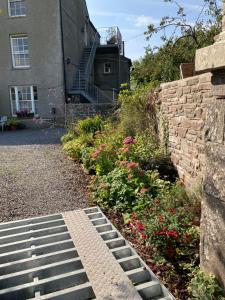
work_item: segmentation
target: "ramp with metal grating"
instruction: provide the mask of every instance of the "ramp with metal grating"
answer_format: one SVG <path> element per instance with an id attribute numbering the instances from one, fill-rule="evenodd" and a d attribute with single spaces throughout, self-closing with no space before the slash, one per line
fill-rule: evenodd
<path id="1" fill-rule="evenodd" d="M 128 243 L 108 220 L 99 208 L 97 207 L 77 211 L 0 224 L 0 300 L 23 300 L 27 299 L 50 300 L 80 300 L 97 299 L 101 300 L 120 299 L 153 299 L 170 300 L 175 299 L 159 281 Z"/>

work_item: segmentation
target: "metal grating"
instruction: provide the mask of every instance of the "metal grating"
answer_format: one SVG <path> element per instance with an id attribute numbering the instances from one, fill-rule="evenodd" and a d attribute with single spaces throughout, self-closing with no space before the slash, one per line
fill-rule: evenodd
<path id="1" fill-rule="evenodd" d="M 27 299 L 50 300 L 86 300 L 95 298 L 94 293 L 76 249 L 61 214 L 18 221 L 0 224 L 0 300 L 23 300 Z"/>
<path id="2" fill-rule="evenodd" d="M 115 296 L 106 299 L 130 299 L 175 300 L 175 299 L 142 260 L 135 251 L 110 222 L 98 207 L 70 212 L 77 222 L 68 223 L 68 213 L 47 216 L 0 224 L 0 300 L 77 300 L 102 299 L 99 289 L 110 291 L 110 285 L 117 289 L 117 284 L 111 282 L 107 285 L 103 274 L 104 268 L 116 270 L 123 275 L 125 279 L 124 284 L 128 283 L 126 291 L 121 297 Z M 102 248 L 111 256 L 102 267 L 101 253 Z M 91 229 L 93 233 L 89 241 L 90 248 L 86 246 L 87 237 L 84 233 Z M 91 251 L 97 244 L 101 245 L 101 240 L 104 247 L 96 247 L 101 250 L 95 254 Z M 87 252 L 91 260 L 91 268 L 87 268 L 86 257 Z M 74 241 L 74 232 L 77 232 L 78 240 Z M 135 292 L 132 297 L 126 297 L 131 291 Z M 98 286 L 98 278 L 105 283 Z M 100 266 L 100 278 L 96 273 Z M 82 244 L 78 239 L 81 235 Z M 82 247 L 86 251 L 85 256 Z M 80 213 L 81 219 L 77 218 Z"/>
<path id="3" fill-rule="evenodd" d="M 91 222 L 106 244 L 128 277 L 132 282 L 142 299 L 147 300 L 175 300 L 175 299 L 166 288 L 158 279 L 155 275 L 139 256 L 136 252 L 110 222 L 102 212 L 99 207 L 95 207 L 91 208 L 85 209 L 84 210 Z"/>

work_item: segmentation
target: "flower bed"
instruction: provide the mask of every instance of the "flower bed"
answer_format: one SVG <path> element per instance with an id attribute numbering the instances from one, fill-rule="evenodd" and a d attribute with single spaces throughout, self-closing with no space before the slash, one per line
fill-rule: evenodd
<path id="1" fill-rule="evenodd" d="M 166 151 L 158 145 L 157 141 L 148 130 L 138 133 L 133 136 L 125 136 L 116 124 L 109 120 L 104 120 L 98 116 L 80 122 L 62 139 L 64 150 L 72 160 L 81 162 L 86 171 L 92 175 L 90 181 L 90 193 L 93 204 L 100 205 L 111 220 L 133 245 L 146 262 L 178 299 L 220 299 L 220 291 L 215 279 L 206 275 L 202 275 L 199 270 L 199 243 L 200 201 L 194 197 L 188 197 L 182 184 L 171 171 L 167 174 L 169 158 L 165 155 Z M 205 298 L 200 297 L 200 291 L 197 287 L 196 282 L 203 285 L 212 279 L 211 289 L 205 289 Z"/>

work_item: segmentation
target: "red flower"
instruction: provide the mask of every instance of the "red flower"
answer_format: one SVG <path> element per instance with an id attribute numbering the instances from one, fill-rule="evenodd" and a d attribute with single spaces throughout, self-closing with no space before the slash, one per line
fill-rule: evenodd
<path id="1" fill-rule="evenodd" d="M 142 188 L 140 191 L 141 194 L 144 194 L 148 192 L 149 190 L 150 189 Z"/>
<path id="2" fill-rule="evenodd" d="M 158 218 L 159 222 L 163 222 L 164 218 L 162 215 L 159 215 Z"/>
<path id="3" fill-rule="evenodd" d="M 175 231 L 169 231 L 168 230 L 167 235 L 172 237 L 177 238 L 179 237 L 179 234 Z"/>
<path id="4" fill-rule="evenodd" d="M 142 170 L 140 170 L 136 173 L 140 176 L 142 176 L 146 173 Z"/>
<path id="5" fill-rule="evenodd" d="M 172 216 L 173 214 L 174 216 L 175 212 L 174 208 L 170 208 L 169 211 Z"/>
<path id="6" fill-rule="evenodd" d="M 156 200 L 155 203 L 156 205 L 160 205 L 160 200 Z"/>
<path id="7" fill-rule="evenodd" d="M 137 168 L 139 165 L 140 164 L 133 162 L 131 162 L 127 164 L 127 167 L 131 169 L 133 168 Z"/>
<path id="8" fill-rule="evenodd" d="M 136 226 L 139 231 L 144 231 L 145 229 L 145 228 L 142 223 L 138 222 L 137 221 Z"/>
<path id="9" fill-rule="evenodd" d="M 149 237 L 145 234 L 141 234 L 141 239 L 147 239 Z"/>
<path id="10" fill-rule="evenodd" d="M 123 142 L 125 145 L 129 145 L 134 144 L 136 143 L 135 139 L 133 137 L 129 136 L 130 137 L 126 137 Z"/>

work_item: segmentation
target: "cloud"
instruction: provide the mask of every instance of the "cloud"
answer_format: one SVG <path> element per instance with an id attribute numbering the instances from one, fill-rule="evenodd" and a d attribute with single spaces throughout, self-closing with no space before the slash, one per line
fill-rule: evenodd
<path id="1" fill-rule="evenodd" d="M 158 23 L 158 20 L 154 20 L 152 17 L 143 15 L 139 15 L 141 16 L 136 16 L 135 25 L 137 27 L 146 27 L 151 23 Z"/>

